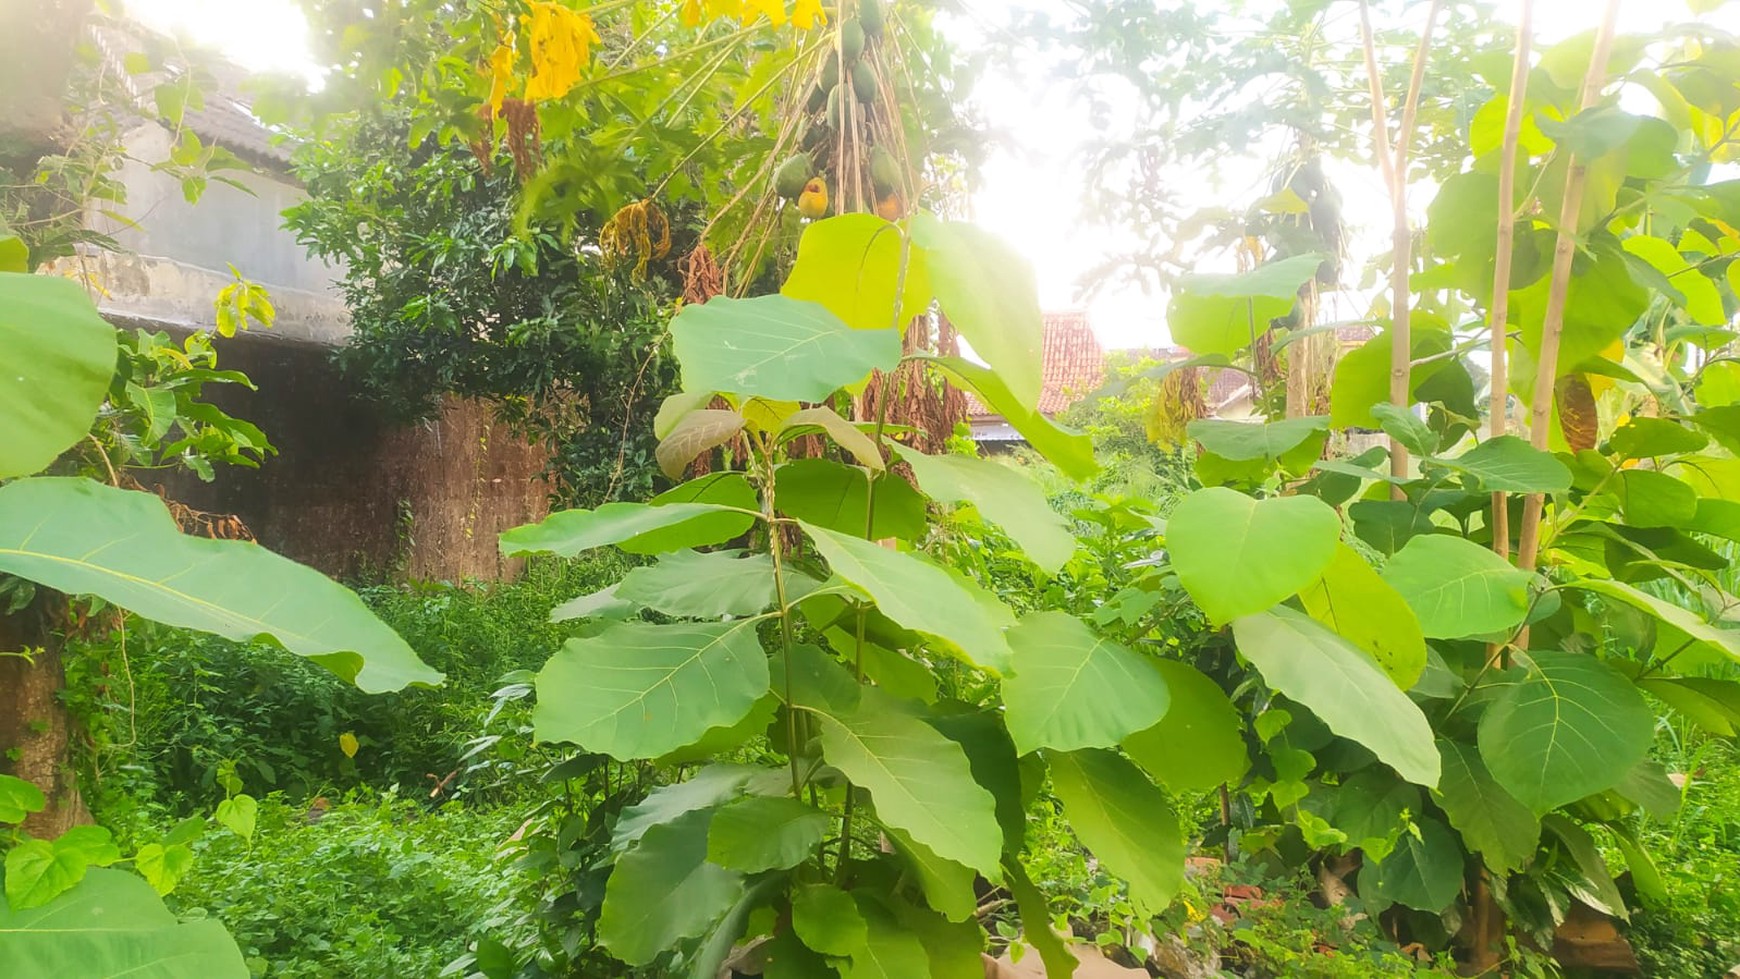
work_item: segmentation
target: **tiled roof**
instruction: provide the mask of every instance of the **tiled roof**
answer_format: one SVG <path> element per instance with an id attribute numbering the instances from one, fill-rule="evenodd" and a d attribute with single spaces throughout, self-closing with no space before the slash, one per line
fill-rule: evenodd
<path id="1" fill-rule="evenodd" d="M 1042 387 L 1038 407 L 1042 414 L 1051 416 L 1061 412 L 1102 383 L 1104 374 L 1104 352 L 1089 326 L 1085 311 L 1045 313 L 1042 338 Z M 967 398 L 969 417 L 980 418 L 997 415 L 969 392 Z"/>

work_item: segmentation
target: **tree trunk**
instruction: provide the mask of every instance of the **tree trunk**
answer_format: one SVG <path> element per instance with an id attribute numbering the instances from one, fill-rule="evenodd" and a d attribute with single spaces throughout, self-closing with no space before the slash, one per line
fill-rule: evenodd
<path id="1" fill-rule="evenodd" d="M 25 831 L 39 838 L 53 838 L 75 825 L 92 821 L 82 800 L 71 756 L 72 722 L 61 694 L 65 685 L 59 641 L 46 627 L 37 607 L 16 615 L 0 617 L 0 770 L 34 783 L 46 795 L 47 807 L 24 822 Z M 17 654 L 25 650 L 33 651 L 30 659 Z"/>

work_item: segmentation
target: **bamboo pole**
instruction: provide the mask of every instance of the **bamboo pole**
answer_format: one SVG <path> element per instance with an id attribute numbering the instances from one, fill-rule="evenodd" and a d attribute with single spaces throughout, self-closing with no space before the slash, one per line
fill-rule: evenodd
<path id="1" fill-rule="evenodd" d="M 1531 407 L 1530 440 L 1535 449 L 1547 449 L 1557 376 L 1559 352 L 1588 164 L 1573 154 L 1569 161 L 1559 219 L 1548 300 L 1545 312 Z M 1612 48 L 1619 0 L 1607 1 L 1579 98 L 1580 110 L 1588 110 L 1598 102 L 1607 79 L 1607 67 Z M 1533 570 L 1537 563 L 1544 495 L 1538 493 L 1525 496 L 1520 528 L 1517 563 L 1522 569 Z"/>

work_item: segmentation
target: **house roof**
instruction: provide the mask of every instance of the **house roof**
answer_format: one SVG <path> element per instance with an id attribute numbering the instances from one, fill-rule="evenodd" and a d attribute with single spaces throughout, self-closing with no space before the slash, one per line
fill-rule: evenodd
<path id="1" fill-rule="evenodd" d="M 1052 416 L 1064 410 L 1102 383 L 1104 374 L 1104 352 L 1089 325 L 1084 311 L 1047 312 L 1043 316 L 1042 350 L 1042 385 L 1038 406 L 1041 415 Z M 998 413 L 967 392 L 968 416 L 977 419 L 996 417 Z"/>

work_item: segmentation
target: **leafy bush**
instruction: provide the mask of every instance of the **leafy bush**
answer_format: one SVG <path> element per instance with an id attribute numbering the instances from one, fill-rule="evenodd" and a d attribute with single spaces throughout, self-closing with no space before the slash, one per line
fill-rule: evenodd
<path id="1" fill-rule="evenodd" d="M 1708 740 L 1692 751 L 1676 752 L 1675 767 L 1695 773 L 1684 794 L 1680 812 L 1671 820 L 1646 826 L 1643 842 L 1653 853 L 1669 898 L 1662 904 L 1645 903 L 1633 917 L 1630 939 L 1648 976 L 1718 976 L 1740 961 L 1740 755 L 1728 741 Z"/>
<path id="2" fill-rule="evenodd" d="M 169 900 L 185 914 L 202 910 L 222 921 L 234 934 L 256 975 L 275 977 L 433 977 L 483 931 L 489 910 L 512 897 L 524 882 L 494 859 L 496 848 L 514 831 L 520 817 L 504 809 L 475 810 L 456 803 L 435 809 L 390 795 L 360 794 L 327 810 L 292 804 L 275 795 L 262 801 L 252 843 L 230 834 L 210 834 L 196 846 L 196 864 Z"/>
<path id="3" fill-rule="evenodd" d="M 408 794 L 423 794 L 458 768 L 467 743 L 481 728 L 499 679 L 510 671 L 540 666 L 574 630 L 572 623 L 550 624 L 547 613 L 556 603 L 614 581 L 628 565 L 619 556 L 605 555 L 581 561 L 535 563 L 518 582 L 476 587 L 431 584 L 378 587 L 362 592 L 365 600 L 433 666 L 448 675 L 443 687 L 376 696 L 363 694 L 320 667 L 278 650 L 135 621 L 99 641 L 86 642 L 72 658 L 72 698 L 92 733 L 90 790 L 94 808 L 108 819 L 146 799 L 166 805 L 178 814 L 212 804 L 222 795 L 215 778 L 220 764 L 233 762 L 246 788 L 258 796 L 274 790 L 298 800 L 360 785 L 398 786 Z M 340 739 L 347 733 L 357 738 L 355 757 L 347 757 Z M 464 793 L 468 788 L 456 777 L 443 791 Z"/>

